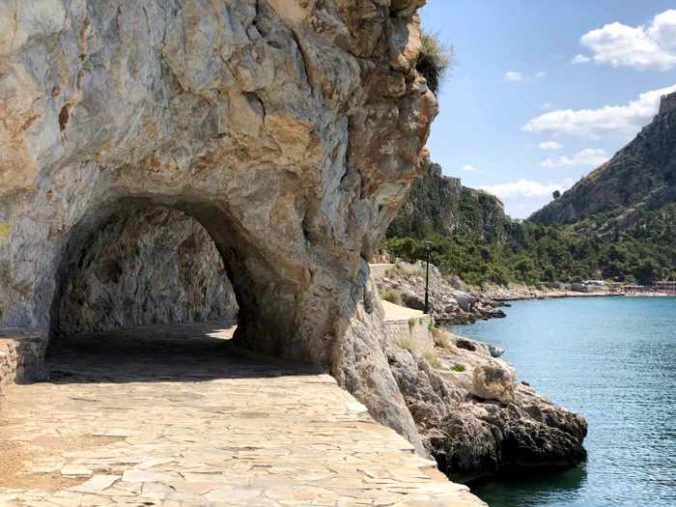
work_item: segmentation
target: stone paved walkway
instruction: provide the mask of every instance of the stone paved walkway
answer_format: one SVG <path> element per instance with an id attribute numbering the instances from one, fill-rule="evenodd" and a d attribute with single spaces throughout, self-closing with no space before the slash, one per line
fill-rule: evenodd
<path id="1" fill-rule="evenodd" d="M 132 336 L 119 332 L 73 339 L 48 359 L 51 381 L 9 387 L 0 414 L 0 506 L 242 506 L 362 506 L 366 505 L 429 506 L 472 506 L 483 505 L 464 488 L 448 481 L 434 468 L 434 464 L 415 455 L 409 443 L 392 431 L 375 423 L 355 399 L 337 386 L 332 377 L 283 363 L 237 355 L 226 339 L 229 333 L 184 325 L 171 331 L 138 331 Z"/>

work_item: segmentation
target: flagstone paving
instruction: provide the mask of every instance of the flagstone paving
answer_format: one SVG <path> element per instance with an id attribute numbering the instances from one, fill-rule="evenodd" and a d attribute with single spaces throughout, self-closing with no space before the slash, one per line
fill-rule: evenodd
<path id="1" fill-rule="evenodd" d="M 430 462 L 413 453 L 413 447 L 393 431 L 375 423 L 360 403 L 339 387 L 329 375 L 268 358 L 247 356 L 235 351 L 227 341 L 231 332 L 191 325 L 171 328 L 142 329 L 71 338 L 48 357 L 49 382 L 9 386 L 0 413 L 0 502 L 1 506 L 271 506 L 483 506 L 465 487 L 449 482 Z"/>

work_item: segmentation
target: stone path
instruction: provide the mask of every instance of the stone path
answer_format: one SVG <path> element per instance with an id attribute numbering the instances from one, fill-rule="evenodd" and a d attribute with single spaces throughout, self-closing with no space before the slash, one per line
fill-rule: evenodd
<path id="1" fill-rule="evenodd" d="M 415 455 L 409 443 L 392 431 L 375 423 L 353 397 L 338 387 L 332 377 L 280 362 L 238 355 L 226 340 L 228 333 L 189 325 L 171 330 L 138 330 L 131 336 L 122 332 L 72 339 L 48 358 L 49 382 L 9 386 L 0 414 L 0 506 L 228 506 L 235 505 L 264 506 L 474 506 L 483 505 L 464 488 L 450 482 L 429 462 Z"/>
<path id="2" fill-rule="evenodd" d="M 387 321 L 409 320 L 407 319 L 424 318 L 429 319 L 429 317 L 422 311 L 409 308 L 382 300 L 381 302 L 384 309 L 384 319 Z"/>

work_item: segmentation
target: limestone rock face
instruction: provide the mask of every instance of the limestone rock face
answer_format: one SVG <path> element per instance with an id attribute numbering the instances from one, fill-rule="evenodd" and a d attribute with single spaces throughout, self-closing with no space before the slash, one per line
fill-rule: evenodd
<path id="1" fill-rule="evenodd" d="M 349 319 L 354 311 L 350 304 L 361 257 L 368 254 L 387 226 L 417 169 L 419 156 L 437 105 L 414 66 L 420 39 L 415 1 L 385 2 L 373 0 L 318 2 L 237 0 L 172 2 L 119 0 L 110 2 L 45 0 L 38 3 L 10 1 L 0 11 L 0 111 L 0 219 L 2 235 L 0 253 L 0 326 L 49 330 L 55 301 L 100 229 L 112 218 L 158 206 L 177 209 L 198 220 L 210 234 L 226 265 L 241 306 L 241 338 L 255 348 L 297 358 L 326 363 L 336 339 L 336 319 Z"/>
<path id="2" fill-rule="evenodd" d="M 239 305 L 237 341 L 255 350 L 329 366 L 336 376 L 362 396 L 378 416 L 404 432 L 416 432 L 401 398 L 379 398 L 398 391 L 375 333 L 358 331 L 366 318 L 364 262 L 392 219 L 417 171 L 421 152 L 437 103 L 415 67 L 420 45 L 418 0 L 338 0 L 331 2 L 288 0 L 122 0 L 102 1 L 42 0 L 38 2 L 7 0 L 0 13 L 0 328 L 30 329 L 45 337 L 97 325 L 143 322 L 152 314 L 174 311 L 172 319 L 227 311 L 218 289 L 198 281 L 226 269 Z M 117 278 L 152 284 L 156 263 L 188 260 L 191 254 L 150 255 L 151 246 L 136 242 L 144 264 L 132 278 L 133 263 L 125 253 L 136 238 L 116 228 L 123 224 L 137 232 L 156 209 L 173 209 L 195 219 L 207 231 L 220 255 L 209 268 L 197 261 L 191 290 L 186 284 L 155 288 L 178 296 L 177 303 L 151 301 L 131 282 L 104 294 L 122 298 L 103 309 L 92 308 L 101 298 L 96 287 Z M 180 227 L 171 234 L 140 235 L 150 241 L 174 237 L 187 249 L 189 237 Z"/>
<path id="3" fill-rule="evenodd" d="M 676 97 L 676 91 L 662 97 L 658 114 L 625 146 L 608 161 L 597 168 L 556 199 L 531 215 L 529 220 L 545 224 L 562 224 L 579 222 L 588 219 L 594 224 L 594 228 L 602 232 L 625 230 L 638 222 L 651 211 L 660 212 L 676 201 Z"/>

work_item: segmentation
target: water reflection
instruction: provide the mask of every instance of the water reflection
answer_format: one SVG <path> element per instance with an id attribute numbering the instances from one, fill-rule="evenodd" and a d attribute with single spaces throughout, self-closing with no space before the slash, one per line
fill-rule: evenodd
<path id="1" fill-rule="evenodd" d="M 582 415 L 588 420 L 589 432 L 584 444 L 589 454 L 585 467 L 547 477 L 521 477 L 484 484 L 475 491 L 493 507 L 667 507 L 676 507 L 676 332 L 676 298 L 597 298 L 593 300 L 571 299 L 517 302 L 507 309 L 508 318 L 454 328 L 455 332 L 505 347 L 503 358 L 514 365 L 520 378 L 529 381 L 533 387 L 556 403 Z"/>
<path id="2" fill-rule="evenodd" d="M 571 469 L 543 474 L 539 474 L 532 472 L 524 472 L 484 483 L 472 488 L 472 491 L 485 501 L 492 507 L 533 507 L 545 505 L 567 507 L 574 503 L 580 497 L 579 492 L 585 485 L 587 478 L 587 472 L 585 463 Z"/>

